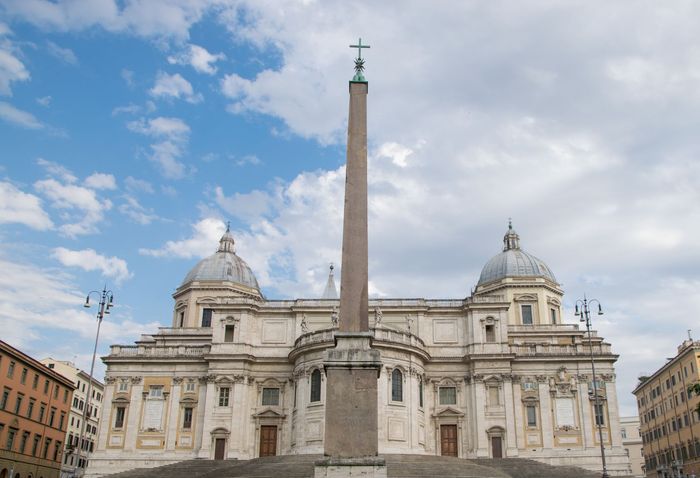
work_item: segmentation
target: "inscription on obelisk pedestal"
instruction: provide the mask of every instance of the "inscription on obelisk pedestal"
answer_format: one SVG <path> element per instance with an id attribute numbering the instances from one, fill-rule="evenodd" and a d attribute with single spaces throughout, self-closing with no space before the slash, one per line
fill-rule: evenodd
<path id="1" fill-rule="evenodd" d="M 339 330 L 335 336 L 335 347 L 327 351 L 324 363 L 327 377 L 325 420 L 324 453 L 328 458 L 317 463 L 315 474 L 317 478 L 362 474 L 367 477 L 387 476 L 384 461 L 378 457 L 377 394 L 377 380 L 381 364 L 379 352 L 372 348 L 372 336 L 368 325 L 368 289 L 367 176 L 367 101 L 368 85 L 363 75 L 364 61 L 361 57 L 361 48 L 370 48 L 360 42 L 355 46 L 359 52 L 355 64 L 356 73 L 350 85 L 345 201 L 344 208 Z"/>

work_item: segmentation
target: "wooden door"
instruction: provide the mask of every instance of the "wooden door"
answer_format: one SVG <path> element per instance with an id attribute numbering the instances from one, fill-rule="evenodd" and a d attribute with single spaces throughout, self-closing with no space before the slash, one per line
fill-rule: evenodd
<path id="1" fill-rule="evenodd" d="M 260 433 L 260 457 L 269 456 L 276 456 L 277 431 L 277 426 L 261 426 Z"/>
<path id="2" fill-rule="evenodd" d="M 441 425 L 440 428 L 441 450 L 441 455 L 446 456 L 451 456 L 458 457 L 457 442 L 457 425 Z"/>
<path id="3" fill-rule="evenodd" d="M 225 457 L 225 446 L 226 440 L 223 438 L 216 438 L 215 441 L 215 460 L 223 460 Z"/>
<path id="4" fill-rule="evenodd" d="M 501 458 L 503 457 L 502 452 L 502 438 L 499 436 L 493 436 L 495 437 L 491 437 L 492 453 L 492 458 Z"/>

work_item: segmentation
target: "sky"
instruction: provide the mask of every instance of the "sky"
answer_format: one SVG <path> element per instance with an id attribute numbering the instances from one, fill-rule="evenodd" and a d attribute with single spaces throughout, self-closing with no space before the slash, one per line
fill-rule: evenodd
<path id="1" fill-rule="evenodd" d="M 348 46 L 362 36 L 368 81 L 370 292 L 375 297 L 465 298 L 471 294 L 483 265 L 500 250 L 510 216 L 525 250 L 545 260 L 564 289 L 564 322 L 575 323 L 573 304 L 584 295 L 600 300 L 606 315 L 593 317 L 593 325 L 619 355 L 617 381 L 622 415 L 637 413 L 632 391 L 640 375 L 659 368 L 698 323 L 695 313 L 700 309 L 700 188 L 698 126 L 700 122 L 700 4 L 692 1 L 450 1 L 440 2 L 169 0 L 0 0 L 0 337 L 34 356 L 71 360 L 89 370 L 97 310 L 81 308 L 88 290 L 113 290 L 116 306 L 103 322 L 98 353 L 107 354 L 109 344 L 128 343 L 171 323 L 173 291 L 199 259 L 213 253 L 229 220 L 239 255 L 251 266 L 267 298 L 319 297 L 331 262 L 340 264 L 347 103 L 354 53 Z"/>

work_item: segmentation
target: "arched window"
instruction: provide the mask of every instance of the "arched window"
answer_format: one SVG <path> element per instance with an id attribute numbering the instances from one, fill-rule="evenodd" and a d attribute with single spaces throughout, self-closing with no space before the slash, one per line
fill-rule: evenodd
<path id="1" fill-rule="evenodd" d="M 310 402 L 319 402 L 321 399 L 321 375 L 320 370 L 317 369 L 312 372 L 311 378 L 311 391 Z"/>
<path id="2" fill-rule="evenodd" d="M 403 383 L 402 374 L 400 370 L 397 368 L 392 371 L 392 401 L 399 402 L 403 402 Z"/>

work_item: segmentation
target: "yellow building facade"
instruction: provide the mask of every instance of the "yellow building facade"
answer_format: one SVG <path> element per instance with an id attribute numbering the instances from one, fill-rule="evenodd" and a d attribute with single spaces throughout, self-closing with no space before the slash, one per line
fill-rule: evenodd
<path id="1" fill-rule="evenodd" d="M 700 417 L 697 411 L 700 397 L 687 389 L 700 380 L 700 341 L 685 340 L 678 348 L 677 355 L 651 375 L 640 377 L 640 382 L 633 392 L 637 399 L 640 420 L 646 476 L 664 478 L 700 475 Z"/>

